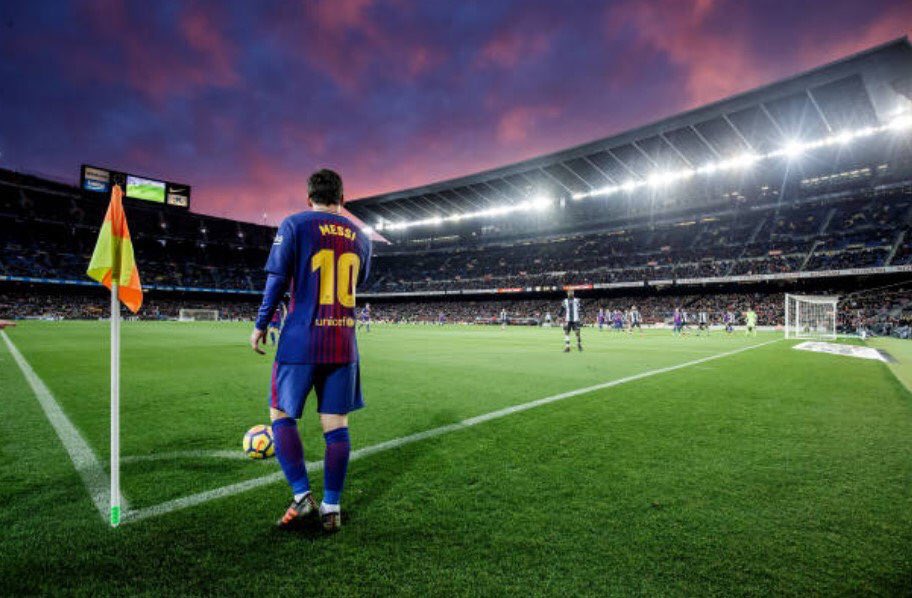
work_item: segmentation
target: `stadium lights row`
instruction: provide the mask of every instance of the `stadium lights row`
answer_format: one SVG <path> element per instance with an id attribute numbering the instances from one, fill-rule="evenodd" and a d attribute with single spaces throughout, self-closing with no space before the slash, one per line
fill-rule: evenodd
<path id="1" fill-rule="evenodd" d="M 903 131 L 912 128 L 912 114 L 902 114 L 887 124 L 834 134 L 818 140 L 809 142 L 791 141 L 781 148 L 764 154 L 744 153 L 726 160 L 711 163 L 695 168 L 687 168 L 673 171 L 656 173 L 643 180 L 631 179 L 619 185 L 608 186 L 583 193 L 577 193 L 570 196 L 575 200 L 608 196 L 622 192 L 631 192 L 643 187 L 657 188 L 700 175 L 710 175 L 722 172 L 742 170 L 750 167 L 761 161 L 777 158 L 794 159 L 811 150 L 832 146 L 845 145 L 857 139 L 867 138 L 886 131 Z M 469 219 L 500 216 L 518 212 L 534 211 L 538 212 L 547 210 L 553 206 L 553 200 L 545 196 L 540 196 L 534 199 L 510 205 L 473 212 L 458 213 L 447 216 L 440 216 L 411 221 L 393 222 L 380 221 L 376 223 L 376 231 L 399 230 L 418 226 L 439 225 L 448 222 L 456 222 Z"/>
<path id="2" fill-rule="evenodd" d="M 412 221 L 391 223 L 377 222 L 376 231 L 391 230 L 399 230 L 416 226 L 431 225 L 438 225 L 448 222 L 456 222 L 467 219 L 500 216 L 512 213 L 525 211 L 540 212 L 549 209 L 553 204 L 553 200 L 545 196 L 540 196 L 534 199 L 518 203 L 474 212 L 458 213 L 447 216 L 441 216 Z"/>

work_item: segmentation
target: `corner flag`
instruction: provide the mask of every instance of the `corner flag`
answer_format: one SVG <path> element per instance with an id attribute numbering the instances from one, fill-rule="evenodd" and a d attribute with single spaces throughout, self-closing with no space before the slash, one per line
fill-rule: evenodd
<path id="1" fill-rule="evenodd" d="M 113 286 L 117 285 L 117 296 L 134 314 L 139 310 L 143 301 L 143 293 L 136 264 L 129 230 L 122 203 L 123 194 L 120 186 L 115 185 L 112 191 L 111 200 L 86 274 L 113 291 Z"/>
<path id="2" fill-rule="evenodd" d="M 143 301 L 143 293 L 135 261 L 132 243 L 122 203 L 123 194 L 120 186 L 114 185 L 111 200 L 86 274 L 111 290 L 111 322 L 110 415 L 110 523 L 113 528 L 121 523 L 119 421 L 120 345 L 120 304 L 121 300 L 134 314 L 140 309 Z"/>

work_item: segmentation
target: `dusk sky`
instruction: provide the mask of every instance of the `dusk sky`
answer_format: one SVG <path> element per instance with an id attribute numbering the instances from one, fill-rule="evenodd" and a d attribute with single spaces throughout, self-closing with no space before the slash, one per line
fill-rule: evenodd
<path id="1" fill-rule="evenodd" d="M 309 172 L 327 166 L 342 173 L 348 198 L 358 198 L 476 172 L 610 135 L 808 69 L 912 31 L 912 1 L 827 1 L 625 0 L 610 2 L 535 0 L 460 2 L 343 0 L 309 1 L 120 2 L 111 0 L 60 2 L 36 0 L 0 3 L 0 166 L 76 182 L 81 162 L 192 184 L 194 211 L 260 222 L 265 211 L 271 224 L 302 207 Z"/>

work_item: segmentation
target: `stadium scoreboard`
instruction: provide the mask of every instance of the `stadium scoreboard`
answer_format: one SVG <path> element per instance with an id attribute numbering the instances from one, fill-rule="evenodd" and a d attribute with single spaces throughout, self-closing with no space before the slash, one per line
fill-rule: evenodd
<path id="1" fill-rule="evenodd" d="M 189 185 L 153 179 L 118 171 L 82 164 L 80 186 L 83 190 L 101 193 L 109 193 L 114 185 L 118 184 L 122 187 L 127 198 L 184 209 L 190 209 L 190 189 Z"/>

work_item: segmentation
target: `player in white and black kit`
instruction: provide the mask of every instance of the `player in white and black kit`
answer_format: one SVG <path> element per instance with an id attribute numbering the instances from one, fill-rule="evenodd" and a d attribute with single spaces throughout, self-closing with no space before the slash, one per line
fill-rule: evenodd
<path id="1" fill-rule="evenodd" d="M 633 305 L 629 311 L 630 323 L 630 331 L 631 333 L 635 327 L 639 332 L 642 332 L 641 323 L 641 316 L 637 306 Z"/>
<path id="2" fill-rule="evenodd" d="M 570 352 L 570 332 L 575 330 L 578 350 L 582 352 L 581 335 L 581 322 L 582 320 L 579 299 L 574 297 L 574 290 L 568 290 L 567 297 L 562 302 L 561 315 L 564 319 L 564 336 L 565 343 L 564 352 Z"/>
<path id="3" fill-rule="evenodd" d="M 500 313 L 500 319 L 501 327 L 502 329 L 506 329 L 508 321 L 508 316 L 507 312 L 505 308 L 502 308 L 502 309 Z"/>
<path id="4" fill-rule="evenodd" d="M 698 313 L 698 335 L 709 335 L 709 317 L 707 311 L 702 307 Z"/>
<path id="5" fill-rule="evenodd" d="M 544 317 L 543 326 L 547 327 L 551 327 L 552 325 L 552 316 L 549 310 L 548 312 L 546 312 Z"/>

